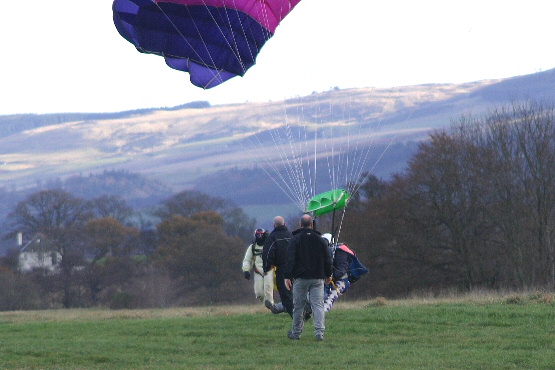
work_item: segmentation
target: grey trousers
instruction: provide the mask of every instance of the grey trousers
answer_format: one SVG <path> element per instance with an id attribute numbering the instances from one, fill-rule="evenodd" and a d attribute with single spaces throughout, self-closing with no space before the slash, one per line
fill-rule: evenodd
<path id="1" fill-rule="evenodd" d="M 315 335 L 324 334 L 325 328 L 324 297 L 324 279 L 295 279 L 293 283 L 293 305 L 294 303 L 293 313 L 292 334 L 296 337 L 300 337 L 303 331 L 304 323 L 303 314 L 307 301 L 309 301 L 313 311 L 314 333 Z"/>

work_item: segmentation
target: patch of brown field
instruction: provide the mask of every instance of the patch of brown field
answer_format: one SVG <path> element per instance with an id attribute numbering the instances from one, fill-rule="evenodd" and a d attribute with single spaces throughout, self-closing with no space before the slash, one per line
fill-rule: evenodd
<path id="1" fill-rule="evenodd" d="M 206 307 L 185 307 L 150 309 L 135 309 L 113 310 L 101 308 L 102 309 L 64 309 L 48 310 L 26 311 L 16 311 L 0 312 L 0 322 L 17 322 L 40 321 L 52 322 L 75 321 L 96 321 L 118 319 L 159 319 L 191 317 L 225 316 L 243 314 L 265 313 L 269 312 L 263 305 L 255 305 L 212 306 Z"/>
<path id="2" fill-rule="evenodd" d="M 120 320 L 147 319 L 164 319 L 194 317 L 227 316 L 245 314 L 266 314 L 270 312 L 263 306 L 257 303 L 256 305 L 240 305 L 193 307 L 185 307 L 150 309 L 116 310 L 104 309 L 65 309 L 30 311 L 16 311 L 0 312 L 0 322 L 7 323 L 14 323 L 35 321 L 48 322 Z M 392 307 L 446 304 L 475 304 L 479 305 L 490 304 L 555 304 L 555 293 L 535 290 L 525 290 L 517 292 L 511 291 L 502 292 L 483 290 L 477 290 L 465 293 L 444 292 L 440 294 L 425 294 L 417 295 L 404 299 L 387 299 L 383 297 L 378 297 L 369 300 L 347 301 L 339 301 L 334 304 L 333 311 L 340 310 L 363 309 L 388 306 Z"/>

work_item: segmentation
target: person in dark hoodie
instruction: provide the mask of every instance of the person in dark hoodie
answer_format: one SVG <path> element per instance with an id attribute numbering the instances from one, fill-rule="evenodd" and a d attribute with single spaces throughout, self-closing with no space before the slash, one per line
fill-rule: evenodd
<path id="1" fill-rule="evenodd" d="M 286 288 L 293 291 L 293 318 L 292 329 L 288 333 L 288 339 L 300 339 L 304 325 L 304 313 L 308 300 L 312 309 L 314 324 L 314 332 L 316 339 L 320 341 L 324 339 L 325 323 L 324 300 L 324 284 L 330 284 L 332 273 L 332 261 L 327 243 L 318 231 L 313 229 L 313 219 L 308 213 L 301 217 L 300 229 L 294 231 L 289 245 L 288 258 L 285 268 L 285 284 Z"/>
<path id="2" fill-rule="evenodd" d="M 273 221 L 274 229 L 266 239 L 263 250 L 262 255 L 264 266 L 264 272 L 267 273 L 275 269 L 276 276 L 275 280 L 282 304 L 276 305 L 266 299 L 265 304 L 270 310 L 275 314 L 281 313 L 285 310 L 292 318 L 293 312 L 293 298 L 292 293 L 285 285 L 285 279 L 284 274 L 288 256 L 288 251 L 290 240 L 292 236 L 291 232 L 287 228 L 283 216 L 276 216 Z"/>

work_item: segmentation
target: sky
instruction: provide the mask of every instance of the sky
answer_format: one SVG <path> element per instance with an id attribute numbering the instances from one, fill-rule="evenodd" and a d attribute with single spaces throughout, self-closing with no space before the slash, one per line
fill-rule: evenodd
<path id="1" fill-rule="evenodd" d="M 390 87 L 434 83 L 457 83 L 530 74 L 555 67 L 553 5 L 547 0 L 510 1 L 502 0 L 380 0 L 302 0 L 282 22 L 274 35 L 261 50 L 256 63 L 243 77 L 236 77 L 210 90 L 203 90 L 190 84 L 188 74 L 170 69 L 160 56 L 141 54 L 116 31 L 112 18 L 112 0 L 17 0 L 3 2 L 0 14 L 0 115 L 26 113 L 111 112 L 154 107 L 169 107 L 200 100 L 216 104 L 241 103 L 249 101 L 281 100 L 336 88 L 375 87 Z"/>

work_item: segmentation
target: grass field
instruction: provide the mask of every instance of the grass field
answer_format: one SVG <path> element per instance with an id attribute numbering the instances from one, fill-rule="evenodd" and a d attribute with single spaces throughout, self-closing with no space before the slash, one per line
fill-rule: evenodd
<path id="1" fill-rule="evenodd" d="M 327 316 L 326 340 L 319 342 L 314 339 L 312 321 L 308 322 L 300 341 L 292 341 L 285 337 L 292 321 L 285 315 L 273 315 L 261 306 L 243 306 L 154 310 L 62 310 L 0 313 L 0 368 L 7 369 L 294 369 L 553 369 L 555 365 L 555 297 L 549 294 L 530 293 L 518 295 L 391 301 L 381 299 L 365 302 L 338 302 Z"/>

